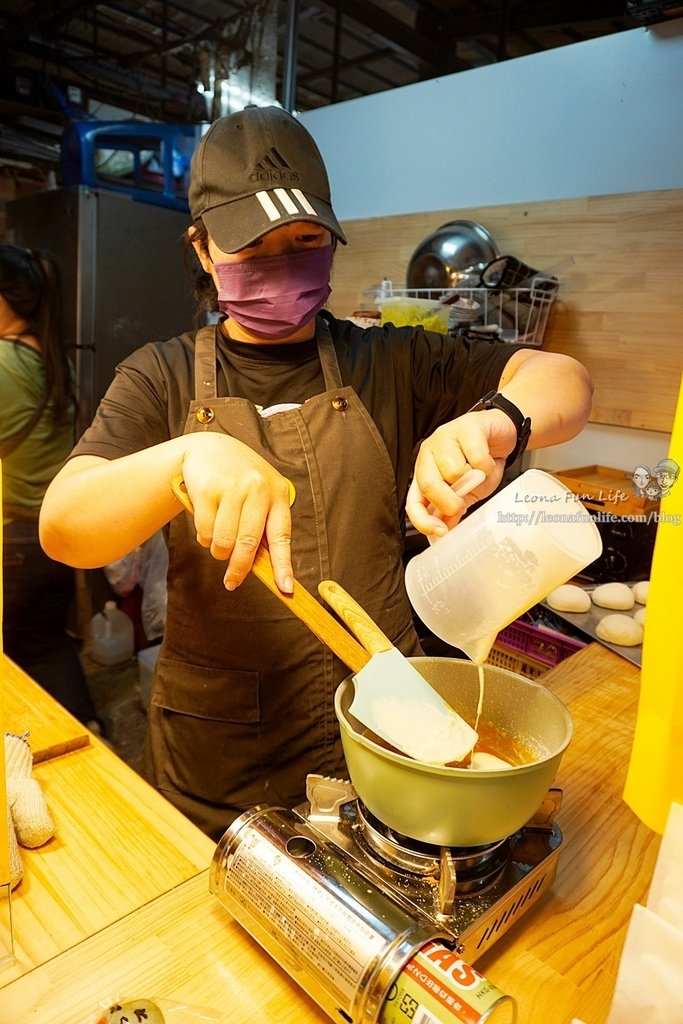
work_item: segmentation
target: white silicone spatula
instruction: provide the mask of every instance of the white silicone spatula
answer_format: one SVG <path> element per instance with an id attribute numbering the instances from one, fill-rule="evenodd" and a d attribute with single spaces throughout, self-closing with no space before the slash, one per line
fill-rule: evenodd
<path id="1" fill-rule="evenodd" d="M 349 711 L 376 734 L 396 748 L 423 763 L 442 764 L 464 760 L 471 752 L 478 738 L 475 730 L 453 710 L 392 643 L 362 607 L 338 584 L 326 579 L 318 585 L 319 593 L 342 619 L 371 657 L 367 665 L 354 676 L 355 695 Z"/>

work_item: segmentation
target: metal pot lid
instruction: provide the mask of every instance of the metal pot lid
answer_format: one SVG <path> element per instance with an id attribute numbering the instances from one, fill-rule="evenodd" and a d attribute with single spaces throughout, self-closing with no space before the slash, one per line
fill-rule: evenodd
<path id="1" fill-rule="evenodd" d="M 483 225 L 467 220 L 454 220 L 443 225 L 421 242 L 414 252 L 409 263 L 406 283 L 408 288 L 450 288 L 455 287 L 462 272 L 476 267 L 480 269 L 500 255 L 494 239 Z"/>

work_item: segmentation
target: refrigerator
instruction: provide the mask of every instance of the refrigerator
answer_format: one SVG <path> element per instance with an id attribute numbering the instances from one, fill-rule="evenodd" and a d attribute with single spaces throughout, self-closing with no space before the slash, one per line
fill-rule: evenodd
<path id="1" fill-rule="evenodd" d="M 135 200 L 127 195 L 80 185 L 39 193 L 7 203 L 5 241 L 30 248 L 47 250 L 59 261 L 63 289 L 64 327 L 75 367 L 79 405 L 76 432 L 77 439 L 92 420 L 100 400 L 114 376 L 116 366 L 128 354 L 148 341 L 162 341 L 192 328 L 193 306 L 191 287 L 184 269 L 181 251 L 181 238 L 190 223 L 190 214 Z"/>

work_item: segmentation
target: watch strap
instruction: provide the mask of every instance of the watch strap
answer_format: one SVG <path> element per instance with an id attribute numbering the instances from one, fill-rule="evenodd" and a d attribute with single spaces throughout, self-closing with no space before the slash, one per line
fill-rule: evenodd
<path id="1" fill-rule="evenodd" d="M 531 433 L 531 418 L 525 417 L 517 406 L 499 392 L 492 390 L 482 397 L 469 411 L 482 411 L 496 408 L 502 411 L 512 420 L 517 432 L 517 443 L 506 459 L 505 466 L 507 468 L 520 458 L 525 452 Z"/>

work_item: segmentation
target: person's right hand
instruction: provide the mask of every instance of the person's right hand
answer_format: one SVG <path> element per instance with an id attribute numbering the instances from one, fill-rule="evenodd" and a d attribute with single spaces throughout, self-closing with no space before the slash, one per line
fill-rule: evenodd
<path id="1" fill-rule="evenodd" d="M 233 590 L 241 584 L 251 569 L 259 544 L 264 540 L 269 551 L 276 583 L 283 592 L 291 593 L 293 589 L 293 571 L 291 561 L 291 522 L 289 485 L 287 479 L 263 458 L 239 440 L 220 433 L 207 432 L 187 435 L 188 447 L 182 462 L 182 474 L 193 508 L 198 543 L 209 550 L 215 559 L 229 561 L 224 579 L 226 589 Z"/>

